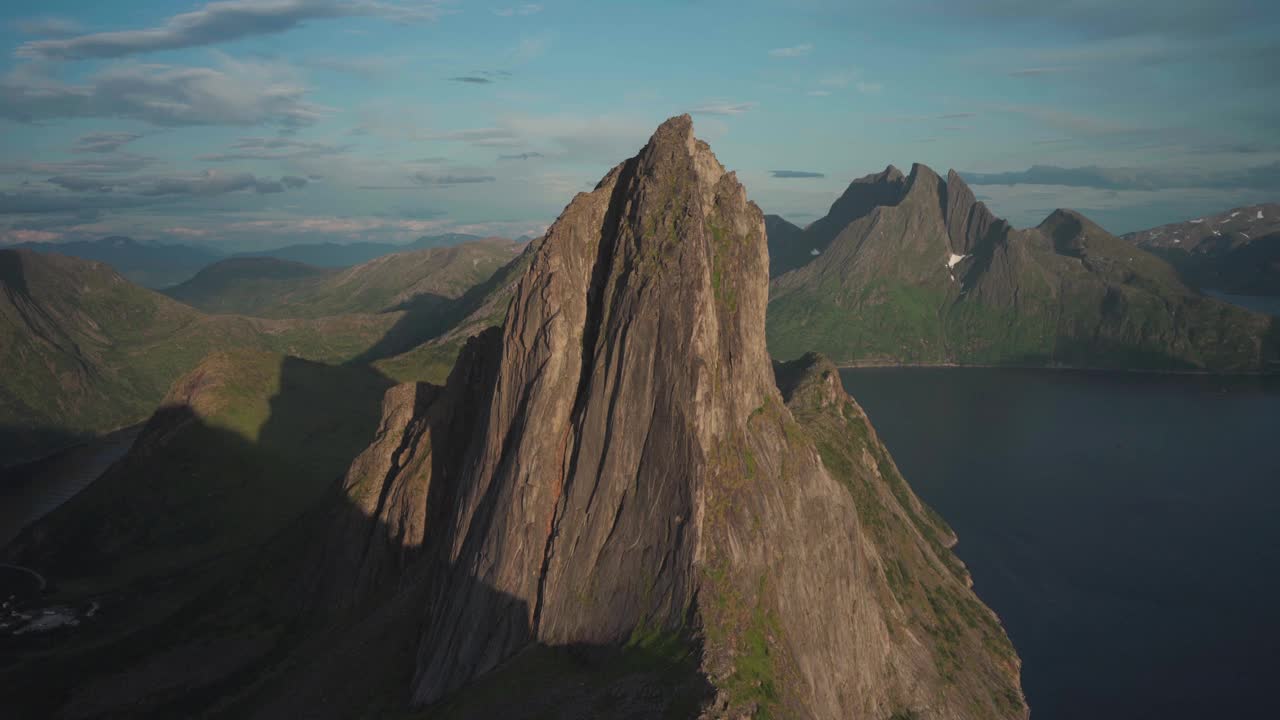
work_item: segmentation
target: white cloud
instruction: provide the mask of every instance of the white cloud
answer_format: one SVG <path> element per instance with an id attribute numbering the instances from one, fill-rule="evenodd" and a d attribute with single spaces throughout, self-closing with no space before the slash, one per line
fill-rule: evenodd
<path id="1" fill-rule="evenodd" d="M 738 115 L 746 113 L 756 109 L 760 103 L 754 101 L 746 102 L 711 101 L 694 108 L 689 111 L 694 114 L 715 115 Z"/>
<path id="2" fill-rule="evenodd" d="M 77 139 L 72 151 L 78 153 L 113 153 L 122 146 L 141 138 L 143 136 L 137 133 L 115 132 L 111 133 L 101 132 L 83 136 Z"/>
<path id="3" fill-rule="evenodd" d="M 341 146 L 323 142 L 303 141 L 290 138 L 275 137 L 271 138 L 251 137 L 238 139 L 226 152 L 200 155 L 197 159 L 208 162 L 221 162 L 235 160 L 291 160 L 337 154 L 347 151 L 351 146 Z"/>
<path id="4" fill-rule="evenodd" d="M 269 124 L 287 128 L 305 127 L 317 121 L 328 109 L 303 100 L 306 89 L 288 66 L 267 62 L 240 62 L 221 55 L 217 68 L 128 63 L 108 67 L 76 85 L 63 82 L 22 67 L 0 80 L 0 117 L 21 122 L 35 122 L 63 118 L 127 118 L 164 126 Z"/>
<path id="5" fill-rule="evenodd" d="M 497 9 L 494 10 L 494 14 L 504 17 L 521 16 L 527 16 L 539 13 L 543 10 L 543 6 L 539 4 L 527 3 L 521 5 Z"/>
<path id="6" fill-rule="evenodd" d="M 773 57 L 786 58 L 800 57 L 808 55 L 813 50 L 814 46 L 808 42 L 790 47 L 776 48 L 769 51 L 769 55 Z"/>
<path id="7" fill-rule="evenodd" d="M 880 83 L 875 83 L 860 81 L 855 84 L 856 89 L 863 94 L 876 94 L 880 93 L 883 87 Z"/>
<path id="8" fill-rule="evenodd" d="M 509 55 L 509 62 L 516 65 L 524 64 L 540 57 L 545 53 L 551 42 L 550 37 L 546 35 L 535 36 L 522 38 Z"/>
<path id="9" fill-rule="evenodd" d="M 396 22 L 434 20 L 440 12 L 434 3 L 404 4 L 373 0 L 222 0 L 209 3 L 196 10 L 172 16 L 157 26 L 143 29 L 93 33 L 66 38 L 29 41 L 19 46 L 15 54 L 20 57 L 59 60 L 124 57 L 149 52 L 206 46 L 252 36 L 283 33 L 312 20 L 369 16 L 386 18 Z"/>
<path id="10" fill-rule="evenodd" d="M 83 29 L 80 23 L 69 18 L 49 16 L 22 19 L 14 23 L 18 30 L 24 34 L 42 37 L 67 37 L 81 33 Z"/>

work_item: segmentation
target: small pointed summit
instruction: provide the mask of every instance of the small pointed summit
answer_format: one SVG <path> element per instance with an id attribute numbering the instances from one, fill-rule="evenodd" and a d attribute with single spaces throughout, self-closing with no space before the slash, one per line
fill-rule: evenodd
<path id="1" fill-rule="evenodd" d="M 944 210 L 949 237 L 953 252 L 963 255 L 971 253 L 980 245 L 1003 233 L 1008 227 L 1006 223 L 995 216 L 983 203 L 978 201 L 959 173 L 953 169 L 948 172 L 946 183 L 946 190 Z"/>
<path id="2" fill-rule="evenodd" d="M 851 223 L 871 213 L 876 207 L 898 205 L 905 196 L 907 184 L 902 172 L 892 165 L 888 165 L 883 172 L 870 174 L 852 181 L 840 198 L 835 201 L 826 215 L 805 229 L 805 254 L 812 249 L 824 251 L 841 231 Z M 796 263 L 796 267 L 809 260 L 807 254 Z"/>

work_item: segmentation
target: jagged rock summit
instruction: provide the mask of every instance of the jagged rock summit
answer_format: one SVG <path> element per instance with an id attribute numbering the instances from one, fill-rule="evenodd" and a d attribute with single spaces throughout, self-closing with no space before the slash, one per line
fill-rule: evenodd
<path id="1" fill-rule="evenodd" d="M 1280 327 L 1272 320 L 1206 297 L 1184 284 L 1167 262 L 1113 236 L 1077 212 L 1059 209 L 1034 228 L 1017 230 L 991 212 L 954 170 L 944 177 L 917 163 L 905 180 L 892 170 L 854 182 L 828 215 L 805 230 L 806 236 L 819 227 L 830 240 L 819 255 L 773 280 L 769 318 L 769 344 L 772 354 L 785 360 L 816 349 L 842 365 L 941 364 L 1048 366 L 1177 371 L 1252 372 L 1280 370 Z"/>
<path id="2" fill-rule="evenodd" d="M 420 706 L 441 701 L 532 646 L 619 647 L 654 634 L 697 645 L 699 670 L 717 690 L 718 699 L 701 708 L 707 718 L 772 711 L 775 716 L 826 718 L 1021 718 L 1028 714 L 1018 684 L 1019 663 L 993 613 L 973 596 L 966 571 L 950 551 L 951 531 L 914 496 L 830 365 L 813 356 L 777 370 L 789 390 L 784 399 L 764 343 L 769 264 L 763 216 L 738 181 L 694 135 L 690 117 L 666 121 L 637 156 L 614 168 L 593 191 L 576 196 L 546 235 L 517 286 L 504 327 L 471 339 L 444 388 L 402 386 L 389 391 L 379 436 L 353 465 L 342 486 L 348 503 L 360 511 L 338 516 L 326 545 L 326 583 L 312 598 L 333 613 L 372 613 L 411 586 L 423 589 L 411 702 Z"/>

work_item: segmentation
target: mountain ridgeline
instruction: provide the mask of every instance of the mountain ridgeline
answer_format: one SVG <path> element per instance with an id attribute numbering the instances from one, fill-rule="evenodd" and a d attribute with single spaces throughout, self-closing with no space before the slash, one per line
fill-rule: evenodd
<path id="1" fill-rule="evenodd" d="M 955 538 L 912 494 L 829 363 L 813 356 L 778 370 L 789 392 L 781 393 L 764 341 L 768 264 L 763 216 L 700 140 L 687 116 L 665 122 L 638 156 L 617 167 L 591 192 L 576 197 L 548 232 L 518 284 L 505 324 L 470 341 L 444 389 L 403 386 L 389 393 L 378 438 L 354 463 L 342 487 L 359 512 L 342 515 L 327 545 L 327 582 L 309 595 L 335 612 L 375 606 L 414 581 L 427 588 L 410 694 L 415 705 L 437 703 L 534 646 L 624 647 L 646 637 L 701 645 L 699 671 L 720 693 L 708 717 L 765 711 L 788 717 L 1024 717 L 1016 657 L 993 614 L 973 596 L 965 569 L 948 549 Z"/>
<path id="2" fill-rule="evenodd" d="M 78 533 L 109 532 L 111 552 L 147 573 L 166 566 L 173 576 L 145 579 L 162 597 L 183 587 L 216 589 L 161 602 L 143 616 L 153 653 L 87 638 L 66 664 L 43 655 L 0 682 L 0 689 L 53 685 L 21 697 L 31 711 L 192 715 L 201 698 L 219 698 L 211 713 L 229 717 L 550 717 L 1027 718 L 1016 655 L 995 615 L 975 597 L 949 527 L 915 496 L 859 406 L 844 393 L 834 366 L 815 354 L 775 366 L 764 344 L 769 265 L 763 215 L 682 115 L 663 124 L 637 156 L 612 169 L 592 192 L 578 194 L 543 238 L 484 293 L 511 298 L 503 321 L 467 340 L 444 386 L 408 382 L 386 390 L 379 420 L 337 486 L 321 467 L 308 476 L 295 463 L 269 514 L 299 519 L 268 542 L 227 546 L 214 511 L 253 501 L 271 474 L 245 469 L 242 480 L 217 482 L 214 504 L 188 482 L 163 482 L 168 528 L 181 526 L 179 513 L 201 513 L 200 533 L 169 537 L 87 520 L 151 468 L 183 479 L 209 445 L 219 467 L 257 466 L 236 457 L 265 451 L 284 459 L 333 433 L 326 412 L 353 423 L 378 379 L 286 360 L 277 373 L 269 357 L 218 355 L 178 382 L 120 470 L 24 533 L 5 558 L 74 574 L 78 556 L 65 550 Z M 353 399 L 317 405 L 304 396 L 345 373 Z M 197 649 L 216 660 L 192 669 L 171 661 Z M 263 416 L 231 412 L 226 398 L 244 396 Z M 111 668 L 85 678 L 92 657 L 111 658 Z M 197 556 L 219 573 L 181 571 Z M 305 418 L 276 421 L 287 409 Z"/>
<path id="3" fill-rule="evenodd" d="M 0 467 L 28 460 L 88 436 L 146 419 L 172 383 L 213 350 L 243 348 L 273 351 L 318 361 L 388 365 L 383 371 L 401 380 L 443 377 L 438 365 L 451 364 L 461 344 L 455 333 L 500 324 L 508 296 L 487 297 L 498 276 L 507 279 L 521 260 L 519 244 L 488 238 L 452 247 L 412 251 L 381 257 L 351 268 L 335 271 L 272 258 L 235 258 L 215 262 L 184 284 L 159 292 L 139 287 L 102 262 L 23 249 L 0 251 L 0 357 L 9 369 L 0 380 Z"/>
<path id="4" fill-rule="evenodd" d="M 327 362 L 345 362 L 402 333 L 395 330 L 405 313 L 280 320 L 225 315 L 211 316 L 130 282 L 105 264 L 54 254 L 38 254 L 29 250 L 0 250 L 0 360 L 6 370 L 0 377 L 0 467 L 33 458 L 79 438 L 144 420 L 155 409 L 172 382 L 214 350 L 239 347 L 265 349 Z"/>
<path id="5" fill-rule="evenodd" d="M 1015 229 L 989 211 L 953 170 L 944 180 L 926 166 L 916 164 L 907 178 L 893 168 L 854 182 L 827 216 L 808 227 L 799 242 L 822 253 L 773 279 L 768 329 L 770 351 L 784 360 L 817 350 L 841 364 L 951 364 L 1057 366 L 1127 369 L 1250 372 L 1276 370 L 1280 359 L 1280 333 L 1271 319 L 1206 297 L 1184 283 L 1172 267 L 1158 257 L 1113 236 L 1078 213 L 1058 209 L 1034 229 Z"/>
<path id="6" fill-rule="evenodd" d="M 1280 205 L 1272 203 L 1237 208 L 1211 216 L 1206 216 L 1126 235 L 1125 239 L 1169 261 L 1190 285 L 1238 295 L 1280 296 Z"/>
<path id="7" fill-rule="evenodd" d="M 163 291 L 167 295 L 206 312 L 239 314 L 273 318 L 309 318 L 356 313 L 377 313 L 446 303 L 485 281 L 520 252 L 522 246 L 501 238 L 474 239 L 455 246 L 405 251 L 381 256 L 349 268 L 334 270 L 271 257 L 238 257 L 211 264 L 186 282 Z"/>

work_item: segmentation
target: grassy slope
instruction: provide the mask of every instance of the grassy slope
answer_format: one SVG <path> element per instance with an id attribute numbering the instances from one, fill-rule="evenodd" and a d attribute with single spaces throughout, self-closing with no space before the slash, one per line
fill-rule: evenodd
<path id="1" fill-rule="evenodd" d="M 506 240 L 482 240 L 446 248 L 434 248 L 387 255 L 341 271 L 330 271 L 272 258 L 238 258 L 214 264 L 189 281 L 166 291 L 171 296 L 207 312 L 226 312 L 270 318 L 313 318 L 354 313 L 377 313 L 418 304 L 440 303 L 456 298 L 483 281 L 512 259 L 519 247 Z"/>
<path id="2" fill-rule="evenodd" d="M 0 381 L 0 463 L 36 454 L 67 438 L 104 430 L 144 419 L 163 396 L 172 381 L 213 350 L 241 347 L 268 349 L 324 361 L 339 362 L 357 356 L 392 330 L 401 315 L 351 316 L 305 320 L 263 320 L 231 316 L 207 316 L 163 296 L 129 283 L 105 265 L 56 255 L 38 255 L 23 251 L 0 251 L 0 361 L 6 369 Z"/>
<path id="3" fill-rule="evenodd" d="M 336 271 L 268 257 L 222 259 L 202 269 L 195 276 L 180 284 L 163 290 L 164 294 L 207 313 L 261 315 L 260 310 L 274 306 L 281 297 L 322 280 Z"/>
<path id="4" fill-rule="evenodd" d="M 966 364 L 1057 365 L 1131 369 L 1246 371 L 1272 368 L 1280 353 L 1269 319 L 1202 296 L 1182 283 L 1168 263 L 1109 234 L 1075 213 L 1057 212 L 1036 229 L 998 234 L 951 270 L 945 266 L 951 251 L 935 192 L 913 192 L 897 207 L 882 207 L 847 227 L 820 258 L 773 281 L 768 329 L 771 352 L 785 360 L 817 350 L 844 364 Z"/>
<path id="5" fill-rule="evenodd" d="M 504 322 L 516 282 L 522 277 L 532 257 L 530 250 L 538 245 L 536 239 L 526 247 L 525 251 L 492 274 L 489 279 L 471 288 L 453 303 L 443 319 L 443 330 L 429 339 L 404 352 L 376 361 L 373 365 L 383 373 L 401 382 L 412 382 L 416 381 L 443 384 L 453 367 L 459 352 L 468 338 Z"/>

